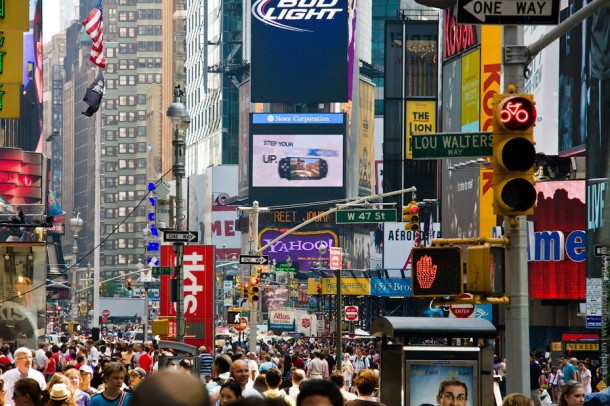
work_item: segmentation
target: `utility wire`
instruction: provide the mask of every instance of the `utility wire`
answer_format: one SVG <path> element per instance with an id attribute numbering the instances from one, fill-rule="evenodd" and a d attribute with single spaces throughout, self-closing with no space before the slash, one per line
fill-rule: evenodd
<path id="1" fill-rule="evenodd" d="M 45 282 L 24 292 L 1 301 L 0 304 L 12 301 L 32 292 L 47 285 L 47 281 L 52 281 L 61 276 L 68 273 L 71 270 L 78 265 L 85 259 L 91 255 L 94 251 L 108 240 L 119 228 L 123 224 L 129 219 L 136 210 L 148 197 L 153 191 L 148 191 L 137 204 L 111 232 L 102 239 L 98 245 L 93 248 L 80 258 L 73 264 L 65 270 L 65 273 L 58 274 L 47 280 L 45 274 Z M 170 169 L 160 177 L 162 180 L 172 169 Z M 69 298 L 71 299 L 74 294 L 70 294 Z"/>

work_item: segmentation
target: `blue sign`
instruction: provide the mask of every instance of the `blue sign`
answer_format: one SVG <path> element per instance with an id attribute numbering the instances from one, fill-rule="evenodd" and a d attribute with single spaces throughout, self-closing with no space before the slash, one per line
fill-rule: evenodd
<path id="1" fill-rule="evenodd" d="M 377 296 L 385 297 L 396 296 L 401 296 L 408 297 L 412 296 L 411 283 L 411 279 L 409 278 L 402 279 L 396 278 L 385 279 L 375 278 L 370 278 L 370 296 Z"/>
<path id="2" fill-rule="evenodd" d="M 251 102 L 303 103 L 348 102 L 348 0 L 338 0 L 288 1 L 282 0 L 253 0 L 252 4 L 251 33 Z"/>
<path id="3" fill-rule="evenodd" d="M 301 114 L 283 113 L 254 113 L 252 116 L 253 124 L 344 124 L 344 115 L 341 113 L 322 113 L 318 114 L 314 113 Z"/>
<path id="4" fill-rule="evenodd" d="M 586 328 L 601 328 L 602 326 L 602 321 L 601 316 L 586 316 Z"/>

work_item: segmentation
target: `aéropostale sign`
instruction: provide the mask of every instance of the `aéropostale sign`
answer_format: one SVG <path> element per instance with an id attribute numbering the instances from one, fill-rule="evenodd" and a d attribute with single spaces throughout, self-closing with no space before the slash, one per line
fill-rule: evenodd
<path id="1" fill-rule="evenodd" d="M 348 0 L 257 0 L 252 2 L 251 36 L 251 102 L 344 102 L 348 100 Z"/>

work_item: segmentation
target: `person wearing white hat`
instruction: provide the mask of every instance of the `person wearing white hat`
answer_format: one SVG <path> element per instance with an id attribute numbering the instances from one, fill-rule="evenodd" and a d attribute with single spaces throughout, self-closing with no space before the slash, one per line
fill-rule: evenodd
<path id="1" fill-rule="evenodd" d="M 74 405 L 74 399 L 71 399 L 72 393 L 65 383 L 57 383 L 51 388 L 50 395 L 50 401 L 47 405 L 49 406 Z"/>

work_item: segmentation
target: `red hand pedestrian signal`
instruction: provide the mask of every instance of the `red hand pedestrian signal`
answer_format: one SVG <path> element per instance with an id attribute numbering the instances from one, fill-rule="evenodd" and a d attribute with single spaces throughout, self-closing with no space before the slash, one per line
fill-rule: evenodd
<path id="1" fill-rule="evenodd" d="M 418 281 L 421 287 L 425 289 L 429 289 L 434 281 L 436 276 L 437 270 L 437 265 L 432 264 L 432 260 L 429 256 L 425 255 L 416 263 L 417 273 L 416 271 Z"/>

